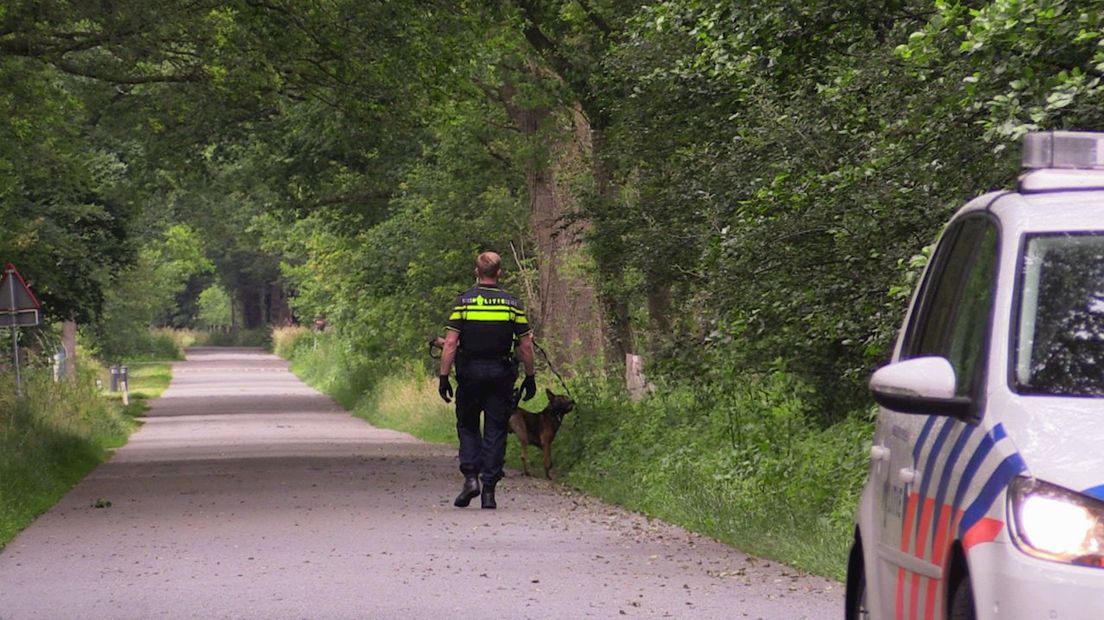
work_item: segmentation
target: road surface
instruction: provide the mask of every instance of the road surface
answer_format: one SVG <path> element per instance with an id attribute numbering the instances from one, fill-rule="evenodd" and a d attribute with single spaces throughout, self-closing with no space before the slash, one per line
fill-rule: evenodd
<path id="1" fill-rule="evenodd" d="M 112 459 L 98 468 L 0 553 L 0 619 L 149 618 L 717 618 L 822 619 L 842 616 L 842 585 L 747 556 L 707 538 L 623 510 L 542 480 L 510 475 L 498 485 L 498 511 L 454 508 L 450 503 L 461 482 L 453 448 L 367 425 L 295 378 L 280 358 L 250 349 L 194 349 L 174 370 L 172 385 L 152 406 L 144 425 Z"/>

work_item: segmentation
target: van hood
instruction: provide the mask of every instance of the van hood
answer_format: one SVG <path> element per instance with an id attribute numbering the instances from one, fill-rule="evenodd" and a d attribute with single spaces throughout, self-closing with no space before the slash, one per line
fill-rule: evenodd
<path id="1" fill-rule="evenodd" d="M 1012 396 L 1000 409 L 999 419 L 1027 466 L 1027 474 L 1044 481 L 1104 500 L 1104 398 L 1082 398 L 1039 396 Z"/>

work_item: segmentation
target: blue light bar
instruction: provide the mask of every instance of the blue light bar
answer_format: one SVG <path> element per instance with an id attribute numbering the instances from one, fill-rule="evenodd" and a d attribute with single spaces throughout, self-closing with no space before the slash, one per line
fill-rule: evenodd
<path id="1" fill-rule="evenodd" d="M 1104 170 L 1104 132 L 1047 131 L 1026 134 L 1023 139 L 1022 150 L 1022 167 L 1027 170 L 1044 169 L 1067 169 Z"/>

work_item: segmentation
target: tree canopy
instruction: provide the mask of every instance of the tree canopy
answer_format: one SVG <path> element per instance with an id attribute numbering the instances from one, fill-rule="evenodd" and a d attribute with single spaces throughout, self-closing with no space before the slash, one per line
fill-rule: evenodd
<path id="1" fill-rule="evenodd" d="M 139 314 L 144 322 L 169 320 L 168 295 L 220 287 L 251 326 L 325 314 L 353 347 L 385 362 L 414 355 L 425 336 L 437 329 L 451 293 L 464 287 L 477 249 L 497 249 L 508 260 L 508 284 L 528 298 L 538 320 L 538 334 L 557 358 L 579 366 L 616 367 L 623 352 L 646 353 L 657 371 L 682 379 L 722 378 L 734 368 L 763 369 L 781 364 L 820 386 L 828 421 L 861 402 L 863 376 L 885 355 L 925 247 L 956 205 L 1015 177 L 1015 144 L 1034 129 L 1100 127 L 1104 53 L 1101 2 L 1041 0 L 960 3 L 921 0 L 704 2 L 700 0 L 502 0 L 492 3 L 334 0 L 140 1 L 86 2 L 13 0 L 0 8 L 0 258 L 16 263 L 40 294 L 52 319 L 75 319 L 102 333 L 132 286 L 156 291 Z"/>

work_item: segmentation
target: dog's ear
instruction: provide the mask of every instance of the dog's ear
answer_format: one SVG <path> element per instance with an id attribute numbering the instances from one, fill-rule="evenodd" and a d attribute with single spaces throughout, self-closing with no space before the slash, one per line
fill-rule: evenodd
<path id="1" fill-rule="evenodd" d="M 549 400 L 551 401 L 555 395 L 549 388 L 546 388 L 546 394 Z"/>

